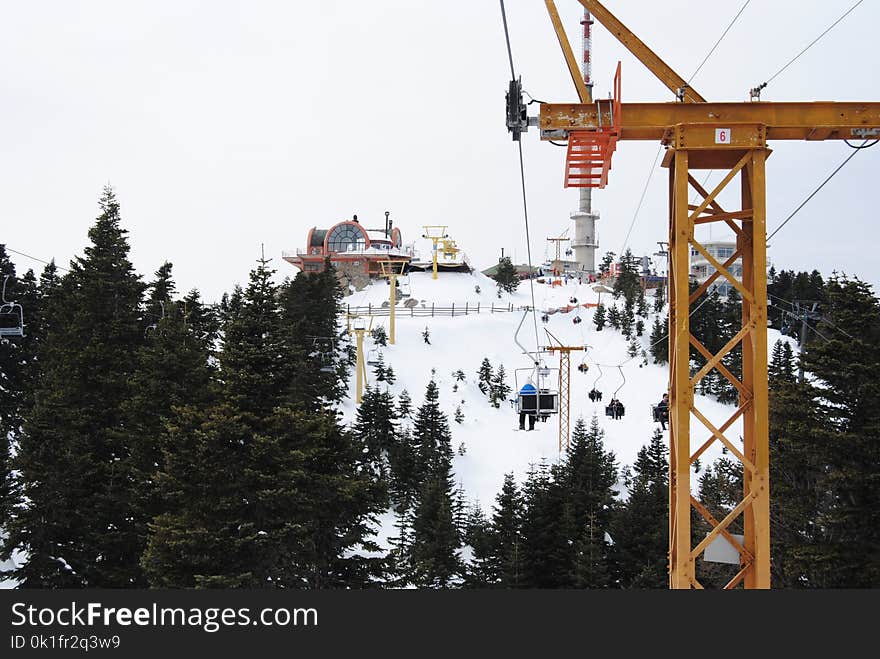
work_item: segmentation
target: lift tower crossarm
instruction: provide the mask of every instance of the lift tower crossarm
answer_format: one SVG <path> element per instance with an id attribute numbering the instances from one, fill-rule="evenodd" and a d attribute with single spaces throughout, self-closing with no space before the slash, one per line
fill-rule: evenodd
<path id="1" fill-rule="evenodd" d="M 670 131 L 677 125 L 707 125 L 734 127 L 738 124 L 760 124 L 766 127 L 766 140 L 804 140 L 808 141 L 874 139 L 880 137 L 880 102 L 842 102 L 820 101 L 815 102 L 731 102 L 709 103 L 623 103 L 619 118 L 620 140 L 668 140 Z M 600 125 L 596 104 L 555 104 L 545 103 L 540 106 L 539 124 L 542 139 L 560 139 L 552 131 L 594 130 L 611 122 L 611 116 L 603 110 Z M 714 131 L 711 137 L 714 146 Z"/>
<path id="2" fill-rule="evenodd" d="M 673 70 L 643 42 L 599 2 L 595 0 L 578 0 L 582 5 L 614 36 L 665 85 L 678 97 L 685 103 L 706 103 L 705 99 L 692 88 Z"/>

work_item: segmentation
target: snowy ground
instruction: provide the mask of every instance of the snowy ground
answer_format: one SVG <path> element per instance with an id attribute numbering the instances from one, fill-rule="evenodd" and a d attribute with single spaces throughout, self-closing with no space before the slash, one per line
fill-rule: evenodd
<path id="1" fill-rule="evenodd" d="M 521 386 L 530 370 L 530 361 L 513 341 L 524 311 L 449 317 L 409 318 L 399 301 L 396 328 L 396 345 L 381 348 L 385 362 L 393 367 L 397 380 L 390 388 L 395 395 L 407 388 L 416 407 L 421 404 L 433 368 L 443 410 L 449 416 L 454 450 L 464 443 L 465 455 L 455 455 L 454 471 L 470 502 L 477 501 L 489 512 L 506 473 L 513 472 L 521 485 L 530 466 L 544 460 L 551 464 L 559 458 L 558 419 L 554 416 L 545 423 L 538 421 L 534 432 L 517 432 L 518 418 L 509 403 L 494 409 L 477 387 L 477 370 L 486 356 L 494 368 L 503 363 L 511 387 Z M 581 304 L 599 302 L 599 296 L 589 284 L 572 281 L 560 288 L 534 282 L 540 345 L 547 345 L 546 328 L 565 345 L 590 346 L 586 353 L 571 353 L 571 426 L 579 416 L 588 422 L 595 414 L 605 432 L 605 446 L 616 454 L 619 467 L 633 463 L 639 449 L 648 442 L 658 425 L 651 420 L 651 406 L 659 401 L 668 384 L 668 366 L 644 365 L 640 357 L 629 360 L 626 338 L 609 327 L 598 333 L 592 323 L 593 309 L 579 310 L 584 322 L 573 324 L 576 311 L 552 314 L 546 324 L 540 321 L 540 311 L 567 307 L 572 296 Z M 528 282 L 523 282 L 515 293 L 497 298 L 495 282 L 481 274 L 440 273 L 436 282 L 428 272 L 410 274 L 411 296 L 427 306 L 469 306 L 513 303 L 515 309 L 532 304 Z M 388 284 L 377 283 L 344 299 L 351 306 L 380 305 L 388 296 Z M 726 421 L 736 408 L 698 395 L 698 408 L 717 427 Z M 624 418 L 615 421 L 604 416 L 604 407 L 615 391 L 627 409 Z M 535 326 L 530 314 L 521 329 L 518 341 L 531 351 L 535 346 Z M 696 417 L 692 417 L 692 451 L 711 436 Z M 349 397 L 341 408 L 348 423 L 355 419 L 355 385 L 352 377 Z M 703 466 L 709 464 L 722 454 L 718 441 L 701 458 Z M 738 420 L 726 434 L 739 447 L 742 424 Z M 592 403 L 586 394 L 594 385 L 604 393 L 602 402 Z M 454 392 L 453 372 L 461 368 L 468 378 Z M 646 322 L 642 345 L 647 351 L 653 314 Z M 463 424 L 454 423 L 453 416 L 459 405 L 464 415 Z M 581 374 L 576 367 L 585 357 L 589 371 Z M 547 366 L 558 368 L 558 357 L 547 356 Z M 372 326 L 387 325 L 387 317 L 375 317 Z M 769 349 L 780 335 L 769 329 Z M 431 345 L 424 343 L 422 332 L 429 327 Z M 612 301 L 610 293 L 601 294 L 606 305 Z M 368 336 L 364 350 L 375 347 Z M 368 366 L 368 382 L 374 377 Z"/>

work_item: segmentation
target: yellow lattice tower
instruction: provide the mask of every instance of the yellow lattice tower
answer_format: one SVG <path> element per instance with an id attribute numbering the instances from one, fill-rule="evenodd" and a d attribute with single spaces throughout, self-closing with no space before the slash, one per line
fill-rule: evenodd
<path id="1" fill-rule="evenodd" d="M 425 233 L 423 237 L 432 241 L 433 271 L 432 279 L 437 280 L 437 271 L 438 262 L 437 258 L 438 254 L 438 242 L 449 237 L 446 231 L 447 225 L 424 225 Z"/>
<path id="2" fill-rule="evenodd" d="M 388 278 L 390 286 L 389 301 L 389 341 L 391 345 L 395 344 L 396 295 L 397 277 L 403 274 L 406 266 L 406 261 L 400 260 L 383 260 L 379 262 L 381 269 L 381 276 Z"/>
<path id="3" fill-rule="evenodd" d="M 578 1 L 677 96 L 678 103 L 621 103 L 620 98 L 620 67 L 615 78 L 615 98 L 594 101 L 580 74 L 553 0 L 544 0 L 578 94 L 579 103 L 541 104 L 537 123 L 543 140 L 568 140 L 565 187 L 604 187 L 617 141 L 658 140 L 668 148 L 662 165 L 669 169 L 670 336 L 670 430 L 669 583 L 671 588 L 702 588 L 695 576 L 695 561 L 714 539 L 723 535 L 740 554 L 740 570 L 725 587 L 770 588 L 769 453 L 767 372 L 766 195 L 765 162 L 769 155 L 768 140 L 839 140 L 880 136 L 880 102 L 707 102 L 597 0 Z M 716 519 L 689 493 L 691 464 L 714 442 L 721 442 L 743 465 L 744 485 L 743 499 L 721 520 Z M 693 302 L 719 277 L 724 277 L 742 295 L 742 328 L 714 355 L 690 332 L 689 318 Z M 695 405 L 695 386 L 714 368 L 738 389 L 738 409 L 718 427 Z M 695 226 L 721 221 L 736 234 L 736 251 L 723 263 L 718 262 L 694 237 Z M 689 293 L 689 249 L 694 248 L 717 270 L 696 292 Z M 698 184 L 691 172 L 703 169 L 726 170 L 725 178 L 709 193 Z M 724 210 L 716 197 L 739 176 L 740 209 Z M 708 522 L 712 530 L 692 548 L 690 519 L 692 508 Z M 722 360 L 741 344 L 742 350 L 742 378 L 736 378 Z M 522 100 L 508 112 L 508 125 L 516 140 L 529 124 L 518 121 Z M 739 418 L 744 426 L 742 451 L 725 435 Z M 691 416 L 708 432 L 708 438 L 697 446 L 692 445 Z M 691 345 L 708 361 L 697 373 L 691 373 L 689 354 Z M 744 540 L 740 543 L 727 529 L 739 516 L 743 516 Z M 688 205 L 689 188 L 703 197 L 697 206 Z M 736 278 L 730 268 L 741 257 L 743 274 Z"/>

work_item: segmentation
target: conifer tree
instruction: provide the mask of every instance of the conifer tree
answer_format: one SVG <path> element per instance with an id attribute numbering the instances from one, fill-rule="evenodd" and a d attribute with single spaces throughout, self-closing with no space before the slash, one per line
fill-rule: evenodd
<path id="1" fill-rule="evenodd" d="M 511 388 L 506 381 L 506 374 L 503 364 L 499 364 L 497 370 L 492 378 L 490 385 L 490 401 L 494 407 L 499 408 L 501 403 L 506 400 L 511 392 Z"/>
<path id="2" fill-rule="evenodd" d="M 509 257 L 503 257 L 499 262 L 496 272 L 494 276 L 499 293 L 503 290 L 508 293 L 513 293 L 520 284 L 520 280 L 516 270 Z"/>
<path id="3" fill-rule="evenodd" d="M 484 358 L 478 371 L 478 387 L 483 394 L 488 394 L 491 388 L 491 384 L 494 377 L 492 366 L 487 357 Z"/>
<path id="4" fill-rule="evenodd" d="M 24 426 L 15 465 L 21 474 L 21 495 L 27 502 L 10 522 L 7 545 L 21 548 L 28 557 L 12 576 L 26 587 L 128 587 L 145 583 L 138 564 L 142 521 L 132 516 L 134 469 L 132 462 L 133 440 L 125 404 L 132 396 L 132 378 L 137 370 L 137 350 L 143 340 L 141 297 L 143 287 L 128 258 L 129 246 L 114 193 L 109 186 L 104 189 L 100 202 L 101 214 L 89 232 L 90 243 L 85 249 L 85 257 L 76 257 L 58 289 L 45 320 L 47 329 L 39 354 L 41 380 L 34 393 L 34 405 Z"/>
<path id="5" fill-rule="evenodd" d="M 412 403 L 411 398 L 407 390 L 405 388 L 398 397 L 398 407 L 397 412 L 399 418 L 409 418 L 412 412 Z"/>
<path id="6" fill-rule="evenodd" d="M 827 494 L 817 522 L 823 533 L 820 563 L 834 566 L 834 571 L 823 580 L 826 587 L 876 587 L 880 582 L 880 565 L 876 559 L 876 548 L 880 546 L 880 442 L 880 387 L 876 375 L 880 368 L 880 305 L 870 285 L 856 278 L 835 274 L 826 284 L 824 292 L 826 299 L 818 329 L 826 339 L 809 343 L 801 356 L 803 368 L 824 385 L 812 388 L 814 397 L 835 439 L 827 447 L 825 472 L 820 482 Z M 805 277 L 804 287 L 809 286 L 809 277 Z"/>
<path id="7" fill-rule="evenodd" d="M 621 328 L 621 313 L 616 305 L 612 304 L 608 312 L 608 323 L 612 328 L 620 330 Z"/>
<path id="8" fill-rule="evenodd" d="M 521 530 L 522 538 L 521 548 L 522 586 L 532 588 L 552 588 L 571 587 L 573 583 L 574 547 L 567 530 L 571 528 L 570 511 L 566 510 L 564 488 L 547 466 L 543 463 L 529 472 L 523 491 L 524 507 Z"/>
<path id="9" fill-rule="evenodd" d="M 593 319 L 597 331 L 602 331 L 606 323 L 606 313 L 605 306 L 601 303 L 599 303 L 596 308 Z"/>
<path id="10" fill-rule="evenodd" d="M 658 428 L 647 446 L 640 449 L 632 469 L 633 473 L 628 500 L 620 507 L 612 526 L 613 550 L 621 586 L 625 588 L 665 588 L 668 583 L 667 573 L 668 527 L 668 470 L 667 453 L 661 433 Z"/>
<path id="11" fill-rule="evenodd" d="M 435 382 L 431 380 L 426 389 L 425 400 L 418 410 L 414 424 L 413 437 L 417 450 L 417 473 L 421 484 L 413 521 L 413 539 L 410 558 L 413 580 L 419 586 L 444 588 L 454 584 L 461 574 L 460 558 L 458 554 L 460 539 L 454 516 L 455 506 L 453 495 L 451 434 L 446 416 L 439 408 L 439 392 Z"/>
<path id="12" fill-rule="evenodd" d="M 524 504 L 512 473 L 507 473 L 502 488 L 496 498 L 491 525 L 490 543 L 486 551 L 486 557 L 491 570 L 487 578 L 491 585 L 507 588 L 518 588 L 522 582 L 522 539 L 521 530 L 524 511 Z"/>
<path id="13" fill-rule="evenodd" d="M 654 300 L 654 304 L 653 308 L 655 313 L 661 313 L 665 305 L 665 301 L 666 293 L 665 285 L 659 285 L 655 290 Z"/>
<path id="14" fill-rule="evenodd" d="M 645 292 L 645 290 L 640 287 L 636 299 L 636 315 L 643 319 L 647 318 L 648 314 L 647 303 Z"/>
<path id="15" fill-rule="evenodd" d="M 575 540 L 574 569 L 574 579 L 576 587 L 597 588 L 612 586 L 613 573 L 610 555 L 610 547 L 605 537 L 610 528 L 615 504 L 617 472 L 613 453 L 604 449 L 604 433 L 599 426 L 598 419 L 594 416 L 588 429 L 581 417 L 575 423 L 563 468 L 560 473 L 567 495 L 568 513 L 565 518 L 573 524 L 568 534 Z"/>
<path id="16" fill-rule="evenodd" d="M 668 322 L 667 317 L 661 320 L 661 316 L 657 315 L 655 319 L 650 336 L 650 351 L 655 364 L 663 364 L 668 362 L 668 342 L 667 338 L 668 334 L 667 330 Z"/>

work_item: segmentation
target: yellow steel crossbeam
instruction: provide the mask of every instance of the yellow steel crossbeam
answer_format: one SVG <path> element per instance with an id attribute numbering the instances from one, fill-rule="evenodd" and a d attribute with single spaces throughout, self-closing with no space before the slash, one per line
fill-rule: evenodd
<path id="1" fill-rule="evenodd" d="M 686 81 L 673 70 L 632 32 L 599 2 L 595 0 L 579 0 L 582 5 L 614 36 L 664 84 L 675 94 L 683 92 L 683 99 L 686 103 L 705 102 L 704 98 L 693 89 L 687 85 Z"/>
<path id="2" fill-rule="evenodd" d="M 731 220 L 738 219 L 743 219 L 752 217 L 752 209 L 743 210 L 726 214 L 714 198 L 711 205 L 715 212 L 710 218 L 702 217 L 694 220 L 694 224 L 699 224 L 723 220 L 734 232 L 738 237 L 742 233 L 740 228 Z M 688 174 L 689 183 L 695 190 L 699 194 L 705 199 L 709 195 L 703 187 L 693 176 Z M 697 207 L 692 208 L 689 204 L 689 210 L 695 210 Z"/>
<path id="3" fill-rule="evenodd" d="M 746 219 L 752 217 L 752 209 L 747 209 L 742 211 L 715 213 L 705 213 L 699 218 L 694 220 L 694 224 L 704 224 L 722 221 L 726 222 L 731 229 L 737 234 L 742 231 L 730 220 L 739 219 Z M 695 205 L 693 208 L 697 208 Z"/>
<path id="4" fill-rule="evenodd" d="M 735 136 L 737 124 L 765 124 L 767 140 L 824 140 L 860 139 L 880 137 L 880 102 L 820 102 L 626 103 L 622 103 L 621 116 L 615 118 L 615 124 L 620 126 L 620 140 L 663 140 L 672 127 L 682 124 L 702 125 L 732 128 Z M 545 104 L 540 105 L 539 126 L 542 131 L 569 131 L 597 129 L 600 125 L 597 106 L 593 104 Z M 603 105 L 601 125 L 607 126 L 612 124 L 609 111 Z M 713 142 L 705 144 L 691 143 L 688 148 L 715 148 L 719 146 Z M 542 139 L 559 139 L 552 135 L 542 135 Z M 817 127 L 824 129 L 819 135 L 816 131 Z"/>
<path id="5" fill-rule="evenodd" d="M 715 355 L 708 359 L 706 363 L 694 376 L 690 382 L 690 387 L 695 387 L 704 376 L 718 365 L 725 356 L 734 349 L 754 327 L 750 324 L 741 328 Z"/>
<path id="6" fill-rule="evenodd" d="M 692 406 L 691 411 L 712 434 L 728 448 L 735 457 L 740 460 L 744 468 L 752 472 L 756 472 L 756 466 L 747 458 L 725 437 L 723 433 L 718 430 L 697 408 Z"/>
<path id="7" fill-rule="evenodd" d="M 692 559 L 698 557 L 712 541 L 738 517 L 752 501 L 756 496 L 753 494 L 749 494 L 733 509 L 728 514 L 720 523 L 711 530 L 697 546 L 693 548 L 690 555 Z"/>
<path id="8" fill-rule="evenodd" d="M 691 239 L 690 242 L 705 259 L 711 265 L 733 285 L 740 293 L 744 300 L 754 304 L 754 299 L 752 295 L 740 281 L 736 278 L 701 245 L 698 241 Z"/>
<path id="9" fill-rule="evenodd" d="M 742 403 L 738 409 L 734 413 L 718 430 L 723 433 L 747 410 L 751 403 L 750 401 Z M 716 441 L 716 437 L 713 434 L 700 448 L 691 455 L 690 460 L 690 464 L 692 464 Z"/>
<path id="10" fill-rule="evenodd" d="M 750 563 L 745 564 L 739 572 L 723 587 L 723 590 L 731 590 L 735 588 L 746 576 L 751 567 L 751 561 Z"/>
<path id="11" fill-rule="evenodd" d="M 721 271 L 716 269 L 690 296 L 689 301 L 691 305 L 705 292 L 706 292 L 711 285 L 721 275 Z M 725 271 L 729 271 L 729 267 L 735 263 L 743 254 L 743 250 L 738 248 L 722 265 L 722 269 Z"/>
<path id="12" fill-rule="evenodd" d="M 754 558 L 751 554 L 726 528 L 722 528 L 721 535 L 727 539 L 738 552 L 742 559 L 741 563 L 749 563 Z M 719 521 L 695 498 L 691 495 L 691 504 L 698 512 L 713 528 L 720 526 Z"/>
<path id="13" fill-rule="evenodd" d="M 747 393 L 746 388 L 738 378 L 731 373 L 720 360 L 715 365 L 716 369 L 725 376 L 738 391 L 741 397 Z M 712 360 L 713 356 L 709 350 L 691 333 L 689 335 L 691 344 L 708 360 Z"/>
<path id="14" fill-rule="evenodd" d="M 588 103 L 592 102 L 591 94 L 582 77 L 557 10 L 554 0 L 544 0 L 558 40 L 571 76 L 579 97 L 581 103 Z"/>
<path id="15" fill-rule="evenodd" d="M 718 195 L 733 179 L 736 175 L 749 161 L 751 157 L 750 152 L 746 152 L 734 167 L 729 171 L 721 182 L 720 181 L 709 195 L 704 195 L 704 200 L 694 211 L 689 217 L 690 221 L 694 221 L 709 205 L 713 203 Z"/>

